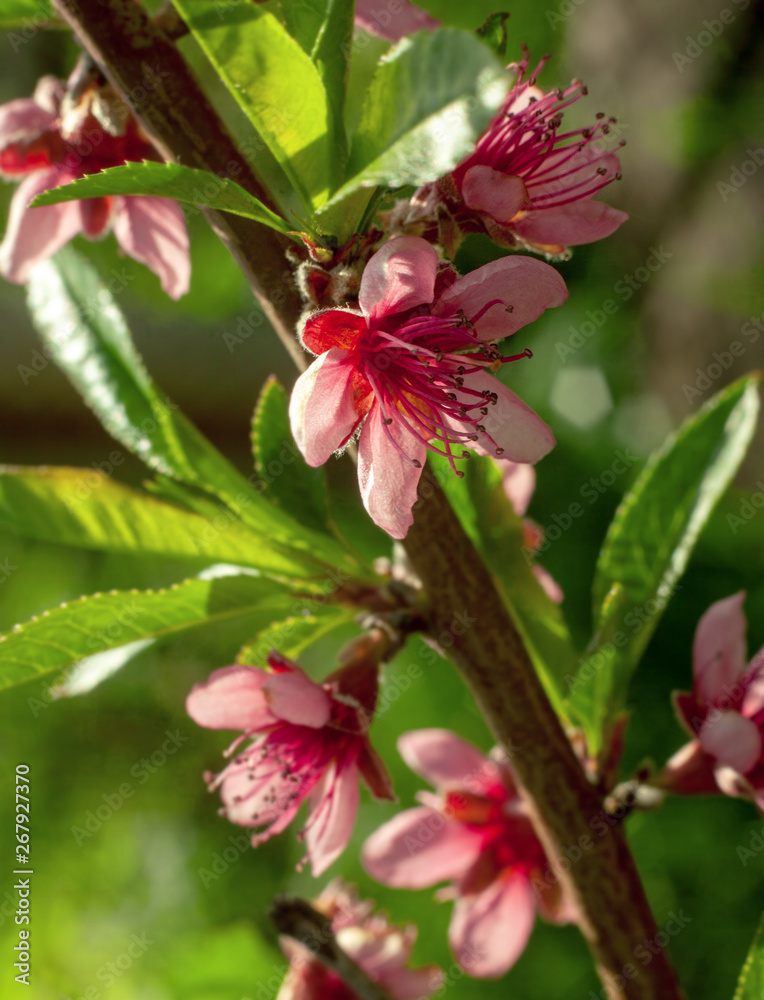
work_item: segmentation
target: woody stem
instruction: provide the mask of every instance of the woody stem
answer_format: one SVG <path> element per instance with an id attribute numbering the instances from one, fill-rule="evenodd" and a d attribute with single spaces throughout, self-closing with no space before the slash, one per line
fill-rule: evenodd
<path id="1" fill-rule="evenodd" d="M 520 746 L 512 761 L 526 792 L 536 826 L 555 870 L 559 871 L 581 914 L 580 925 L 591 948 L 608 997 L 614 1000 L 681 1000 L 682 994 L 664 951 L 659 951 L 648 965 L 635 966 L 635 951 L 645 941 L 655 941 L 657 930 L 621 827 L 603 823 L 606 814 L 599 794 L 587 780 L 543 690 L 519 634 L 488 571 L 441 491 L 436 488 L 419 506 L 405 546 L 429 598 L 428 627 L 435 636 L 448 629 L 455 611 L 464 609 L 477 623 L 455 638 L 451 652 L 497 738 L 510 750 Z M 166 159 L 232 178 L 269 206 L 273 203 L 232 140 L 173 43 L 134 0 L 52 0 L 56 11 L 74 31 Z M 286 240 L 268 228 L 245 218 L 207 211 L 212 226 L 240 264 L 269 320 L 300 368 L 305 358 L 292 334 L 302 306 L 285 258 Z M 580 858 L 572 864 L 565 855 Z"/>

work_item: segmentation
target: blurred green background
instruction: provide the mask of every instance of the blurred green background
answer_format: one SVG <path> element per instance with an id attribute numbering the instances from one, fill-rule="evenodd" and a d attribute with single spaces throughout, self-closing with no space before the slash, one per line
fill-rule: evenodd
<path id="1" fill-rule="evenodd" d="M 597 550 L 619 499 L 650 450 L 716 389 L 764 362 L 764 349 L 747 320 L 764 320 L 761 178 L 764 4 L 729 2 L 735 18 L 715 38 L 703 22 L 718 18 L 719 2 L 638 3 L 562 0 L 547 6 L 517 0 L 509 22 L 511 58 L 526 41 L 534 58 L 555 53 L 541 80 L 550 87 L 582 76 L 591 95 L 567 114 L 582 125 L 600 110 L 619 117 L 612 143 L 625 139 L 622 180 L 603 195 L 632 218 L 613 238 L 578 250 L 560 268 L 570 287 L 570 301 L 515 337 L 535 358 L 510 372 L 511 383 L 553 426 L 560 445 L 541 465 L 531 516 L 549 526 L 626 448 L 638 458 L 547 551 L 542 560 L 565 590 L 564 608 L 576 639 L 583 644 L 590 628 L 589 592 Z M 41 1000 L 268 1000 L 275 997 L 285 964 L 264 913 L 278 890 L 314 895 L 320 887 L 294 867 L 301 854 L 293 831 L 253 852 L 240 831 L 218 816 L 200 774 L 219 769 L 227 735 L 197 729 L 183 712 L 185 693 L 215 667 L 230 662 L 248 634 L 245 621 L 153 647 L 88 696 L 52 702 L 48 684 L 33 682 L 3 695 L 0 705 L 2 843 L 10 843 L 13 821 L 10 800 L 16 763 L 30 765 L 32 796 L 32 996 Z M 227 254 L 198 218 L 191 222 L 194 273 L 191 293 L 177 305 L 164 298 L 152 273 L 117 255 L 113 239 L 79 245 L 106 276 L 114 268 L 133 276 L 119 299 L 147 365 L 159 384 L 240 467 L 249 471 L 248 421 L 261 384 L 274 371 L 289 385 L 294 373 L 275 336 L 263 331 L 230 348 L 225 339 L 254 308 L 249 290 Z M 688 922 L 669 947 L 690 997 L 729 998 L 764 903 L 764 851 L 742 862 L 737 852 L 764 823 L 751 805 L 721 798 L 670 800 L 656 813 L 633 816 L 628 827 L 660 928 L 680 910 Z M 743 493 L 732 490 L 701 539 L 696 555 L 636 675 L 623 775 L 649 756 L 660 763 L 684 741 L 670 708 L 669 692 L 690 685 L 692 633 L 709 603 L 745 587 L 752 652 L 764 643 L 764 515 L 731 526 L 728 515 L 739 514 Z M 92 466 L 115 447 L 52 363 L 29 375 L 38 345 L 26 314 L 22 288 L 0 286 L 0 460 L 10 463 Z M 576 931 L 538 924 L 526 953 L 501 984 L 457 978 L 445 940 L 451 906 L 434 902 L 432 892 L 392 892 L 371 882 L 356 861 L 362 839 L 396 810 L 364 800 L 351 847 L 330 873 L 347 876 L 399 921 L 419 924 L 416 958 L 452 970 L 446 995 L 467 999 L 512 995 L 527 1000 L 600 996 L 587 952 Z M 0 626 L 4 631 L 46 608 L 91 591 L 168 584 L 200 568 L 24 543 L 0 525 L 0 560 L 14 569 L 0 587 Z M 387 671 L 389 708 L 374 725 L 373 739 L 392 769 L 403 808 L 422 784 L 401 765 L 394 746 L 400 731 L 431 725 L 451 727 L 487 750 L 491 739 L 449 663 L 426 668 L 416 639 Z M 43 72 L 67 75 L 76 50 L 63 32 L 0 37 L 0 100 L 27 95 Z M 20 995 L 12 976 L 11 856 L 8 848 L 0 890 L 1 996 Z M 446 22 L 474 29 L 496 5 L 487 1 L 433 0 L 423 5 Z M 764 490 L 760 432 L 738 483 L 742 492 Z M 318 678 L 331 669 L 337 637 L 314 646 L 302 661 Z M 467 269 L 489 260 L 491 245 L 475 237 L 463 249 L 459 262 Z M 702 377 L 736 339 L 747 348 L 719 377 Z M 120 477 L 137 484 L 144 472 L 129 458 Z M 179 734 L 177 752 L 161 760 L 168 731 Z M 339 465 L 332 473 L 339 489 L 351 479 Z M 386 46 L 373 41 L 363 57 L 377 57 Z M 602 310 L 607 299 L 618 305 L 609 317 Z"/>

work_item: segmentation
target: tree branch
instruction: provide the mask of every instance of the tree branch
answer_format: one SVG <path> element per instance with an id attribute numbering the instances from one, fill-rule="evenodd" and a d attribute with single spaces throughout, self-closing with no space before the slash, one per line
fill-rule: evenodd
<path id="1" fill-rule="evenodd" d="M 635 960 L 635 950 L 646 940 L 653 942 L 658 932 L 620 823 L 612 822 L 596 789 L 588 782 L 545 692 L 520 636 L 486 568 L 434 477 L 422 476 L 418 509 L 404 544 L 413 567 L 421 579 L 431 610 L 431 636 L 449 635 L 453 642 L 448 651 L 465 679 L 498 741 L 505 747 L 522 785 L 535 825 L 557 877 L 572 896 L 581 915 L 580 926 L 590 946 L 609 997 L 632 1000 L 677 1000 L 683 996 L 664 950 L 655 953 L 647 967 Z M 458 611 L 470 625 L 459 635 L 452 625 Z"/>
<path id="2" fill-rule="evenodd" d="M 232 178 L 275 212 L 276 206 L 233 141 L 178 50 L 135 0 L 52 0 L 57 14 L 73 28 L 81 43 L 129 107 L 164 159 Z M 285 255 L 291 241 L 267 227 L 241 216 L 204 209 L 212 228 L 231 252 L 247 278 L 265 314 L 299 368 L 306 366 L 306 354 L 295 341 L 294 330 L 302 308 Z"/>
<path id="3" fill-rule="evenodd" d="M 682 994 L 664 951 L 660 949 L 646 966 L 635 962 L 635 950 L 645 941 L 655 941 L 657 930 L 621 828 L 608 823 L 601 799 L 586 779 L 540 683 L 520 637 L 487 570 L 439 488 L 431 496 L 423 497 L 405 545 L 430 601 L 430 631 L 435 636 L 450 631 L 455 643 L 450 650 L 498 740 L 511 752 L 515 769 L 524 785 L 537 829 L 554 867 L 581 909 L 581 928 L 592 949 L 609 998 L 616 1000 L 681 1000 Z M 270 200 L 233 143 L 177 50 L 134 0 L 52 0 L 57 12 L 73 27 L 87 49 L 167 159 L 232 177 L 267 204 Z M 243 269 L 271 322 L 301 368 L 305 358 L 293 339 L 293 328 L 302 307 L 284 260 L 285 242 L 270 229 L 234 216 L 209 212 L 208 217 Z M 465 610 L 476 622 L 459 637 L 450 630 L 454 613 Z M 154 80 L 162 69 L 156 87 L 145 87 L 146 76 Z"/>

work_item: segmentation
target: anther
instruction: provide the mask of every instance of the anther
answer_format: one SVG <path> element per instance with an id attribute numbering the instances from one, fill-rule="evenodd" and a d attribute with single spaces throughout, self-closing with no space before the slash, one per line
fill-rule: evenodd
<path id="1" fill-rule="evenodd" d="M 508 313 L 512 313 L 514 310 L 514 306 L 512 305 L 507 305 L 505 311 Z"/>
<path id="2" fill-rule="evenodd" d="M 412 460 L 411 460 L 414 467 L 420 469 L 422 468 L 422 463 L 418 460 L 414 459 Z"/>
<path id="3" fill-rule="evenodd" d="M 497 447 L 495 450 L 495 455 L 500 456 L 503 454 L 505 449 L 501 447 Z"/>

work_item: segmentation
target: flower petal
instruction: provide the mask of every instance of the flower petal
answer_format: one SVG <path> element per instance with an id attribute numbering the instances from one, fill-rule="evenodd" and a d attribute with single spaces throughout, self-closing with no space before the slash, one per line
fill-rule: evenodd
<path id="1" fill-rule="evenodd" d="M 479 856 L 482 844 L 482 836 L 465 825 L 448 819 L 438 812 L 423 806 L 401 812 L 382 826 L 366 840 L 361 853 L 362 864 L 371 876 L 384 884 L 395 887 L 413 889 L 425 888 L 442 881 L 460 878 L 472 866 Z"/>
<path id="2" fill-rule="evenodd" d="M 662 770 L 650 784 L 679 795 L 704 794 L 717 794 L 719 789 L 715 776 L 715 760 L 703 748 L 699 740 L 694 739 L 683 746 L 673 754 Z"/>
<path id="3" fill-rule="evenodd" d="M 530 205 L 525 186 L 520 177 L 500 172 L 486 165 L 478 164 L 467 170 L 461 183 L 461 193 L 465 204 L 472 210 L 487 213 L 497 221 L 507 223 L 521 209 Z"/>
<path id="4" fill-rule="evenodd" d="M 154 197 L 120 197 L 114 198 L 114 211 L 113 228 L 116 239 L 124 251 L 134 259 L 146 265 L 159 277 L 163 289 L 172 299 L 178 299 L 189 290 L 191 267 L 188 235 L 183 214 L 177 203 L 170 199 Z"/>
<path id="5" fill-rule="evenodd" d="M 358 479 L 363 503 L 374 522 L 394 538 L 404 538 L 413 520 L 413 506 L 417 498 L 417 488 L 427 450 L 424 441 L 410 433 L 392 413 L 393 423 L 388 426 L 384 425 L 380 405 L 375 403 L 368 414 L 359 439 Z"/>
<path id="6" fill-rule="evenodd" d="M 518 960 L 526 945 L 534 925 L 536 910 L 536 897 L 530 881 L 522 873 L 509 871 L 491 883 L 482 893 L 457 899 L 449 929 L 449 942 L 459 965 L 471 976 L 479 978 L 499 978 Z"/>
<path id="7" fill-rule="evenodd" d="M 535 563 L 531 568 L 533 574 L 549 599 L 555 603 L 560 604 L 564 598 L 564 593 L 559 585 L 545 568 Z"/>
<path id="8" fill-rule="evenodd" d="M 73 201 L 30 209 L 29 202 L 40 193 L 73 180 L 73 176 L 62 172 L 57 166 L 37 171 L 29 176 L 20 184 L 13 196 L 5 236 L 0 247 L 0 272 L 9 281 L 20 284 L 26 282 L 32 267 L 51 256 L 77 234 L 82 227 L 79 201 Z"/>
<path id="9" fill-rule="evenodd" d="M 277 721 L 269 708 L 262 691 L 263 685 L 272 675 L 261 669 L 241 666 L 229 666 L 214 671 L 207 681 L 194 686 L 186 699 L 186 709 L 191 718 L 199 725 L 213 729 L 231 729 L 245 731 L 260 729 Z"/>
<path id="10" fill-rule="evenodd" d="M 311 811 L 305 832 L 305 839 L 314 877 L 319 877 L 340 855 L 345 848 L 351 835 L 356 816 L 359 798 L 358 772 L 355 763 L 339 764 L 335 761 L 328 767 L 319 783 L 311 793 L 310 806 Z"/>
<path id="11" fill-rule="evenodd" d="M 395 1000 L 423 1000 L 436 994 L 441 990 L 445 982 L 445 976 L 442 970 L 435 965 L 431 965 L 416 969 L 401 969 L 384 977 L 383 985 Z"/>
<path id="12" fill-rule="evenodd" d="M 374 0 L 357 0 L 355 12 L 355 26 L 375 36 L 392 41 L 398 41 L 407 35 L 420 30 L 434 30 L 440 27 L 440 22 L 430 16 L 428 12 L 406 0 L 401 0 L 394 6 L 381 4 Z"/>
<path id="13" fill-rule="evenodd" d="M 553 208 L 530 211 L 511 221 L 511 229 L 527 243 L 545 246 L 572 246 L 592 242 L 609 236 L 628 219 L 628 214 L 603 203 L 586 198 Z"/>
<path id="14" fill-rule="evenodd" d="M 746 620 L 742 610 L 746 592 L 742 591 L 731 597 L 715 602 L 700 619 L 695 634 L 693 646 L 693 668 L 695 680 L 695 694 L 702 703 L 713 704 L 716 699 L 730 695 L 731 690 L 746 670 Z"/>
<path id="15" fill-rule="evenodd" d="M 300 332 L 301 343 L 315 355 L 319 355 L 335 347 L 348 351 L 354 348 L 362 332 L 366 330 L 367 326 L 365 317 L 357 313 L 340 309 L 329 309 L 309 315 L 305 321 Z"/>
<path id="16" fill-rule="evenodd" d="M 50 165 L 50 157 L 44 142 L 39 141 L 41 134 L 53 128 L 56 121 L 56 116 L 42 108 L 36 101 L 29 98 L 22 98 L 0 105 L 0 170 L 6 177 L 27 173 L 31 170 Z"/>
<path id="17" fill-rule="evenodd" d="M 476 396 L 467 394 L 464 389 L 482 392 L 494 392 L 498 398 L 496 403 L 488 406 L 488 413 L 481 420 L 486 432 L 479 432 L 478 441 L 472 446 L 481 453 L 494 455 L 497 447 L 503 449 L 503 458 L 522 463 L 535 463 L 551 451 L 556 442 L 553 433 L 546 423 L 526 404 L 515 394 L 490 374 L 482 371 L 465 376 L 464 388 L 456 391 L 458 400 L 468 405 L 474 405 Z M 461 431 L 472 428 L 467 424 L 452 420 L 453 427 Z"/>
<path id="18" fill-rule="evenodd" d="M 422 238 L 411 236 L 398 236 L 390 239 L 372 256 L 363 272 L 361 280 L 358 302 L 365 316 L 371 321 L 377 322 L 387 315 L 432 302 L 439 257 L 433 246 Z"/>
<path id="19" fill-rule="evenodd" d="M 314 467 L 322 465 L 338 450 L 346 444 L 360 420 L 354 404 L 353 375 L 354 369 L 345 350 L 334 347 L 319 356 L 297 380 L 293 389 L 289 406 L 289 417 L 293 436 L 307 463 Z"/>
<path id="20" fill-rule="evenodd" d="M 499 465 L 502 475 L 502 485 L 504 492 L 511 504 L 515 514 L 521 517 L 526 513 L 529 503 L 535 489 L 536 481 L 536 472 L 532 465 L 516 463 L 509 461 L 502 461 Z"/>
<path id="21" fill-rule="evenodd" d="M 734 711 L 714 712 L 707 718 L 700 730 L 699 737 L 703 749 L 720 763 L 744 774 L 754 766 L 760 757 L 762 749 L 762 739 L 758 728 L 753 721 Z"/>
<path id="22" fill-rule="evenodd" d="M 398 738 L 397 745 L 399 752 L 409 768 L 422 777 L 439 790 L 458 787 L 478 795 L 501 782 L 497 765 L 474 746 L 449 730 L 438 728 L 407 731 Z"/>
<path id="23" fill-rule="evenodd" d="M 267 704 L 274 716 L 287 722 L 318 729 L 326 725 L 331 715 L 331 700 L 327 692 L 303 673 L 298 667 L 291 671 L 269 675 L 262 686 L 262 692 Z"/>
<path id="24" fill-rule="evenodd" d="M 547 308 L 559 306 L 567 300 L 568 292 L 564 281 L 557 270 L 544 262 L 527 256 L 515 255 L 499 259 L 483 266 L 458 279 L 439 299 L 432 310 L 434 315 L 451 316 L 462 310 L 468 319 L 473 319 L 478 337 L 484 341 L 495 341 L 510 335 L 539 317 Z M 481 316 L 477 316 L 489 302 L 496 302 Z"/>

